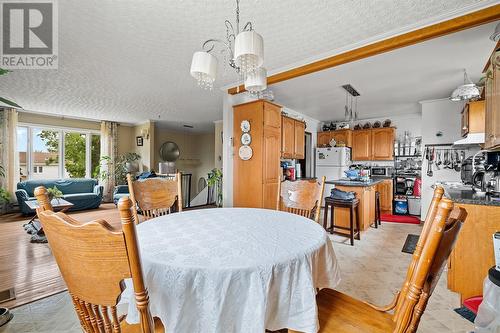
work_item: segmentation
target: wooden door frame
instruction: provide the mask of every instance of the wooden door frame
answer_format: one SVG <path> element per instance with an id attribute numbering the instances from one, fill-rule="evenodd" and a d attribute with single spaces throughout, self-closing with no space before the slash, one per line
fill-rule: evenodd
<path id="1" fill-rule="evenodd" d="M 500 19 L 500 5 L 495 5 L 473 12 L 441 22 L 437 23 L 415 30 L 392 37 L 361 47 L 326 58 L 269 76 L 266 83 L 270 85 L 298 77 L 327 69 L 401 48 L 471 28 L 492 22 Z M 244 84 L 227 89 L 229 94 L 234 95 L 245 91 Z"/>

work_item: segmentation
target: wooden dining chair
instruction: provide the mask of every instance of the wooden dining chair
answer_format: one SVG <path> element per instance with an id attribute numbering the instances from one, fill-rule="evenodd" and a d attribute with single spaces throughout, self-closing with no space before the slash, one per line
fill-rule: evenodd
<path id="1" fill-rule="evenodd" d="M 350 332 L 388 332 L 407 333 L 416 332 L 421 317 L 453 247 L 461 227 L 467 216 L 465 209 L 461 208 L 453 208 L 453 203 L 449 200 L 442 197 L 444 189 L 437 187 L 422 231 L 422 238 L 419 242 L 419 248 L 415 250 L 401 291 L 389 305 L 381 307 L 359 300 L 337 291 L 329 289 L 323 289 L 318 293 L 317 298 L 320 326 L 320 332 L 326 333 L 335 332 L 343 333 Z M 389 313 L 392 309 L 395 313 Z"/>
<path id="2" fill-rule="evenodd" d="M 321 181 L 314 179 L 291 181 L 284 181 L 279 183 L 278 188 L 277 208 L 275 209 L 288 212 L 310 218 L 319 223 L 320 215 L 320 210 L 323 198 L 326 177 L 322 176 Z"/>
<path id="3" fill-rule="evenodd" d="M 134 213 L 138 224 L 140 220 L 137 214 L 139 208 L 143 216 L 143 220 L 148 220 L 152 218 L 172 213 L 174 210 L 171 208 L 175 207 L 177 212 L 181 212 L 183 204 L 182 201 L 181 174 L 177 173 L 173 179 L 159 177 L 137 180 L 133 180 L 131 175 L 127 173 L 127 180 L 129 189 L 130 197 L 134 205 Z"/>
<path id="4" fill-rule="evenodd" d="M 164 328 L 160 320 L 152 317 L 149 308 L 149 297 L 144 281 L 131 201 L 127 196 L 119 200 L 118 207 L 121 218 L 122 230 L 115 229 L 104 220 L 100 219 L 85 223 L 81 223 L 61 212 L 57 213 L 47 210 L 39 212 L 39 218 L 44 228 L 50 247 L 55 258 L 72 299 L 75 309 L 84 333 L 164 333 Z M 123 316 L 119 317 L 117 313 L 117 305 L 125 286 L 124 282 L 125 278 L 132 278 L 136 305 L 139 313 L 140 324 L 129 324 L 125 321 Z M 40 189 L 37 193 L 37 199 L 42 202 L 44 193 Z"/>

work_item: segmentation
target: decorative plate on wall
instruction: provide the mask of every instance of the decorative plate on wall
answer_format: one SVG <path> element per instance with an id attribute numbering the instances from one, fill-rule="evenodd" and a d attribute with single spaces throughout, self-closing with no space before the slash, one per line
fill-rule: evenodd
<path id="1" fill-rule="evenodd" d="M 241 137 L 241 143 L 244 145 L 249 145 L 251 142 L 251 135 L 248 133 L 243 133 Z"/>
<path id="2" fill-rule="evenodd" d="M 252 148 L 249 146 L 241 146 L 239 149 L 239 156 L 241 159 L 246 161 L 247 160 L 251 159 L 253 152 Z"/>
<path id="3" fill-rule="evenodd" d="M 251 127 L 249 121 L 247 120 L 243 120 L 240 125 L 241 130 L 245 133 L 249 132 Z"/>

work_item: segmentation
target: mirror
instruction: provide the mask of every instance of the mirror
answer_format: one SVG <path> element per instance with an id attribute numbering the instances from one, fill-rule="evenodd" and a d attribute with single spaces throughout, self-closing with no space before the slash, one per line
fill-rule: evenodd
<path id="1" fill-rule="evenodd" d="M 174 142 L 169 141 L 165 142 L 161 145 L 159 153 L 162 160 L 168 162 L 174 162 L 178 159 L 180 155 L 180 151 L 178 145 Z"/>

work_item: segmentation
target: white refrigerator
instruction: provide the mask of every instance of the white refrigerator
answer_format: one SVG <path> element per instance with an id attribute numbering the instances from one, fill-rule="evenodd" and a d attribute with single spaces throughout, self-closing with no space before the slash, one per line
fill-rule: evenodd
<path id="1" fill-rule="evenodd" d="M 325 175 L 327 181 L 332 180 L 337 180 L 346 177 L 344 171 L 348 170 L 351 163 L 351 149 L 347 147 L 332 147 L 330 148 L 317 148 L 315 153 L 316 177 L 319 179 Z M 334 185 L 326 184 L 325 188 L 324 197 L 329 196 Z"/>

